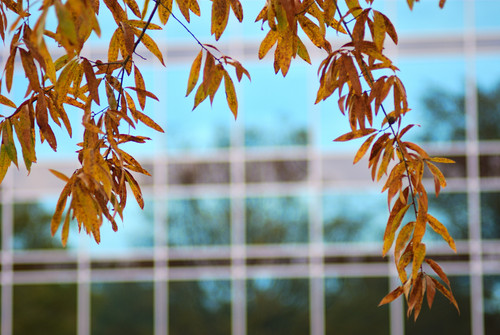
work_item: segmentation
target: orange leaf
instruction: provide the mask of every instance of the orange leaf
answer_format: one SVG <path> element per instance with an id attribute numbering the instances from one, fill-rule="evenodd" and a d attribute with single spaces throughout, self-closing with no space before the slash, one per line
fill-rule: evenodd
<path id="1" fill-rule="evenodd" d="M 391 212 L 386 228 L 384 235 L 383 252 L 383 256 L 385 256 L 391 247 L 393 243 L 396 231 L 399 227 L 403 218 L 407 211 L 410 207 L 409 203 L 400 209 L 395 206 Z"/>
<path id="2" fill-rule="evenodd" d="M 83 68 L 87 82 L 90 97 L 99 105 L 100 103 L 99 98 L 99 94 L 98 90 L 99 82 L 96 77 L 91 64 L 90 63 L 87 58 L 83 58 L 82 63 Z"/>
<path id="3" fill-rule="evenodd" d="M 426 245 L 423 243 L 419 243 L 416 248 L 414 245 L 413 252 L 413 257 L 412 274 L 412 278 L 415 280 L 419 272 L 421 266 L 425 258 L 426 252 Z"/>
<path id="4" fill-rule="evenodd" d="M 431 309 L 433 304 L 434 299 L 436 290 L 436 286 L 434 282 L 432 280 L 430 276 L 426 275 L 426 286 L 427 300 L 429 309 Z"/>
<path id="5" fill-rule="evenodd" d="M 125 170 L 125 177 L 136 199 L 136 200 L 142 210 L 144 207 L 144 202 L 139 184 L 137 182 L 129 172 Z"/>
<path id="6" fill-rule="evenodd" d="M 446 283 L 448 287 L 450 286 L 450 282 L 444 271 L 442 269 L 435 261 L 429 258 L 426 258 L 425 261 L 443 281 L 444 282 Z"/>
<path id="7" fill-rule="evenodd" d="M 140 89 L 140 91 L 138 90 L 136 91 L 139 104 L 142 110 L 144 110 L 146 101 L 146 96 L 144 92 L 146 91 L 145 84 L 143 77 L 138 68 L 134 65 L 134 74 L 135 84 L 138 89 Z"/>
<path id="8" fill-rule="evenodd" d="M 377 129 L 371 128 L 365 128 L 363 129 L 359 129 L 342 135 L 335 139 L 336 142 L 352 140 L 353 139 L 360 138 L 373 133 L 373 132 L 377 131 Z"/>
<path id="9" fill-rule="evenodd" d="M 261 43 L 259 48 L 258 55 L 259 59 L 261 59 L 265 57 L 265 56 L 276 42 L 277 42 L 278 38 L 278 34 L 275 30 L 270 30 L 265 37 Z"/>
<path id="10" fill-rule="evenodd" d="M 364 142 L 357 152 L 354 158 L 353 164 L 356 164 L 364 156 L 371 144 L 371 143 L 376 136 L 376 134 L 373 134 Z"/>
<path id="11" fill-rule="evenodd" d="M 435 279 L 431 277 L 431 279 L 434 283 L 437 289 L 454 305 L 460 315 L 460 311 L 457 303 L 451 291 L 445 288 L 440 282 Z"/>
<path id="12" fill-rule="evenodd" d="M 165 66 L 164 59 L 163 61 L 163 56 L 155 41 L 148 35 L 143 33 L 142 37 L 141 42 L 154 56 L 156 56 L 163 66 Z M 141 32 L 134 30 L 135 33 L 138 37 L 141 36 Z"/>
<path id="13" fill-rule="evenodd" d="M 132 112 L 133 116 L 149 127 L 157 131 L 164 133 L 164 130 L 155 122 L 148 116 L 144 114 L 139 111 L 136 110 Z"/>
<path id="14" fill-rule="evenodd" d="M 401 286 L 399 286 L 384 297 L 380 302 L 378 306 L 382 306 L 383 305 L 391 302 L 398 298 L 403 292 L 403 287 Z"/>

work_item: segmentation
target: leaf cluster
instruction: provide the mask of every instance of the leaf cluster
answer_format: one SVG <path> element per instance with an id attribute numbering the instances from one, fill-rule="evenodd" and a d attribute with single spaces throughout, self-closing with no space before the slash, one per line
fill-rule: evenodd
<path id="1" fill-rule="evenodd" d="M 66 243 L 72 218 L 99 243 L 101 225 L 105 219 L 117 230 L 116 215 L 122 218 L 127 199 L 127 190 L 131 190 L 140 207 L 144 205 L 140 187 L 133 175 L 137 173 L 150 175 L 137 160 L 122 149 L 125 143 L 145 143 L 149 137 L 124 132 L 123 128 L 134 129 L 141 123 L 157 131 L 164 131 L 145 111 L 147 99 L 159 100 L 148 88 L 136 60 L 139 45 L 165 67 L 165 58 L 150 31 L 163 29 L 171 17 L 188 29 L 174 13 L 177 9 L 188 24 L 192 15 L 201 16 L 198 0 L 145 0 L 141 8 L 135 0 L 102 0 L 116 24 L 108 45 L 107 60 L 90 59 L 81 53 L 92 33 L 100 36 L 99 15 L 101 0 L 45 0 L 37 10 L 38 16 L 33 24 L 30 7 L 21 0 L 0 0 L 0 36 L 5 43 L 10 37 L 9 53 L 0 83 L 0 103 L 13 110 L 0 121 L 0 183 L 12 163 L 18 168 L 18 157 L 14 133 L 21 148 L 23 160 L 28 171 L 36 160 L 36 132 L 53 150 L 57 150 L 57 140 L 53 126 L 64 127 L 71 137 L 73 131 L 69 113 L 79 113 L 85 131 L 77 153 L 80 166 L 70 177 L 52 169 L 55 175 L 66 183 L 58 200 L 51 226 L 52 235 L 57 232 L 63 220 L 62 241 Z M 428 212 L 428 197 L 423 178 L 426 166 L 434 178 L 434 189 L 436 197 L 447 183 L 437 164 L 453 162 L 445 158 L 430 157 L 423 148 L 403 138 L 415 125 L 404 125 L 403 118 L 410 110 L 404 85 L 397 74 L 398 69 L 384 52 L 387 41 L 397 45 L 398 35 L 388 16 L 370 7 L 374 0 L 366 0 L 366 9 L 356 0 L 267 0 L 255 20 L 268 30 L 259 47 L 258 56 L 261 60 L 274 48 L 274 71 L 286 76 L 293 60 L 298 57 L 311 64 L 308 45 L 312 45 L 326 53 L 318 68 L 319 86 L 316 98 L 317 104 L 338 92 L 338 106 L 350 126 L 350 132 L 338 137 L 336 141 L 364 140 L 354 158 L 354 164 L 366 157 L 373 181 L 385 180 L 382 192 L 387 191 L 389 215 L 383 240 L 384 257 L 394 245 L 394 258 L 401 285 L 382 299 L 382 305 L 404 294 L 408 302 L 408 314 L 418 318 L 425 293 L 430 307 L 437 289 L 458 308 L 445 273 L 436 262 L 426 256 L 426 246 L 423 239 L 428 226 L 435 231 L 456 251 L 454 241 L 442 223 Z M 213 44 L 202 43 L 191 33 L 201 49 L 192 63 L 188 78 L 186 96 L 194 92 L 194 109 L 208 98 L 211 104 L 223 81 L 227 103 L 235 119 L 239 111 L 235 86 L 228 69 L 233 67 L 238 81 L 245 75 L 250 81 L 250 75 L 240 62 L 224 54 Z M 210 31 L 217 42 L 226 29 L 231 12 L 240 23 L 244 20 L 243 7 L 239 0 L 212 0 Z M 14 72 L 19 59 L 22 70 L 29 83 L 23 101 L 17 105 L 8 96 L 13 87 Z M 330 31 L 348 38 L 335 49 L 326 34 Z M 51 11 L 57 19 L 56 28 L 51 30 L 46 22 Z M 428 264 L 444 284 L 423 271 L 423 264 Z M 64 54 L 54 60 L 53 44 L 58 45 Z M 411 10 L 419 0 L 406 0 Z M 14 13 L 15 21 L 8 23 L 9 12 Z M 411 211 L 414 218 L 406 221 Z"/>

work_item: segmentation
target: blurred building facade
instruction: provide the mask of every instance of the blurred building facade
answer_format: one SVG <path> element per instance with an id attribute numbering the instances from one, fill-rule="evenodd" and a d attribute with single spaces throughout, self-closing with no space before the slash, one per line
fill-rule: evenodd
<path id="1" fill-rule="evenodd" d="M 153 140 L 147 147 L 128 147 L 130 154 L 136 155 L 153 177 L 139 177 L 147 207 L 141 212 L 131 196 L 124 220 L 115 234 L 105 222 L 100 246 L 73 227 L 67 249 L 61 248 L 59 238 L 50 238 L 50 220 L 61 185 L 46 169 L 52 167 L 69 174 L 75 169 L 72 140 L 61 146 L 60 153 L 40 152 L 39 163 L 27 178 L 25 171 L 10 171 L 1 187 L 1 292 L 0 319 L 2 334 L 194 334 L 272 335 L 283 334 L 447 334 L 500 334 L 500 65 L 500 3 L 495 0 L 449 0 L 442 11 L 435 1 L 421 1 L 410 14 L 405 1 L 376 0 L 374 5 L 393 19 L 400 35 L 400 46 L 387 49 L 396 60 L 413 109 L 406 122 L 422 124 L 411 137 L 435 155 L 450 157 L 458 163 L 443 167 L 449 185 L 438 198 L 432 200 L 430 211 L 446 225 L 457 242 L 457 255 L 429 231 L 428 252 L 448 272 L 461 313 L 439 296 L 430 312 L 425 306 L 417 323 L 406 319 L 402 299 L 388 306 L 376 307 L 382 297 L 399 284 L 390 259 L 381 258 L 381 241 L 388 214 L 385 194 L 380 194 L 381 184 L 372 183 L 365 161 L 352 166 L 356 144 L 335 144 L 331 140 L 348 131 L 334 99 L 314 106 L 318 79 L 315 71 L 324 54 L 311 52 L 315 66 L 295 61 L 286 79 L 274 75 L 271 57 L 259 62 L 256 57 L 260 39 L 266 34 L 254 21 L 264 1 L 246 1 L 244 25 L 231 21 L 219 49 L 242 62 L 253 78 L 237 85 L 240 109 L 236 123 L 226 105 L 223 91 L 219 93 L 211 107 L 205 102 L 192 112 L 193 97 L 184 98 L 190 65 L 199 49 L 194 39 L 172 18 L 165 32 L 157 36 L 165 53 L 167 69 L 144 63 L 146 87 L 160 97 L 160 103 L 150 103 L 146 111 L 166 129 L 166 134 L 151 134 Z M 202 42 L 212 43 L 208 22 L 194 19 L 190 28 Z M 89 52 L 99 56 L 103 52 L 98 41 Z M 202 11 L 208 12 L 212 2 L 201 0 Z"/>

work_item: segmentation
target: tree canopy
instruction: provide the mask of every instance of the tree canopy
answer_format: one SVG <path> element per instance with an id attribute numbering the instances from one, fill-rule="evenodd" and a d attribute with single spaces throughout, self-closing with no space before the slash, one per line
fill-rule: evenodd
<path id="1" fill-rule="evenodd" d="M 71 137 L 73 125 L 68 114 L 79 113 L 84 130 L 77 156 L 80 166 L 70 177 L 51 169 L 55 175 L 66 183 L 61 192 L 51 223 L 52 234 L 57 233 L 62 221 L 62 244 L 66 243 L 72 219 L 99 243 L 101 226 L 105 220 L 116 230 L 116 216 L 123 218 L 129 188 L 139 205 L 144 206 L 141 189 L 133 174 L 149 174 L 134 157 L 123 149 L 123 145 L 130 142 L 144 143 L 150 139 L 144 134 L 132 135 L 121 130 L 123 125 L 134 128 L 140 123 L 160 132 L 164 131 L 146 112 L 147 99 L 158 99 L 154 92 L 147 90 L 138 59 L 138 48 L 141 44 L 165 66 L 163 55 L 149 31 L 162 29 L 172 17 L 187 29 L 192 15 L 211 15 L 211 33 L 217 42 L 226 29 L 230 15 L 243 22 L 244 6 L 239 0 L 212 0 L 211 13 L 201 13 L 198 0 L 146 0 L 140 6 L 135 0 L 45 0 L 35 7 L 24 0 L 0 0 L 0 36 L 9 49 L 0 85 L 0 102 L 12 111 L 1 117 L 0 182 L 12 164 L 19 168 L 18 148 L 28 172 L 36 161 L 36 135 L 56 152 L 58 143 L 53 127 L 63 127 Z M 456 251 L 455 243 L 444 225 L 428 211 L 429 196 L 423 182 L 424 169 L 428 169 L 433 177 L 436 196 L 447 185 L 437 163 L 453 163 L 449 159 L 429 156 L 424 149 L 403 138 L 415 125 L 404 125 L 403 116 L 410 111 L 404 84 L 398 76 L 398 69 L 384 51 L 386 44 L 398 44 L 398 34 L 390 19 L 383 13 L 371 7 L 375 0 L 266 0 L 256 19 L 258 29 L 265 29 L 267 33 L 259 46 L 258 57 L 263 60 L 274 49 L 274 71 L 286 76 L 293 61 L 299 58 L 311 64 L 309 50 L 314 47 L 324 51 L 325 57 L 318 68 L 319 86 L 315 103 L 334 98 L 352 130 L 334 139 L 339 142 L 365 138 L 354 158 L 355 164 L 367 155 L 369 170 L 374 181 L 385 180 L 381 190 L 386 192 L 390 212 L 383 240 L 383 256 L 387 255 L 391 248 L 401 283 L 380 302 L 385 304 L 404 294 L 408 302 L 408 314 L 418 318 L 425 296 L 430 307 L 437 289 L 458 308 L 446 274 L 436 262 L 426 256 L 426 245 L 422 241 L 427 228 L 434 230 Z M 211 103 L 223 84 L 227 103 L 234 117 L 238 116 L 238 102 L 234 81 L 250 80 L 251 75 L 239 61 L 220 52 L 216 45 L 203 43 L 193 36 L 200 48 L 187 77 L 186 95 L 194 95 L 194 109 L 208 97 Z M 102 35 L 98 14 L 103 10 L 109 10 L 117 26 L 111 36 L 106 59 L 89 59 L 82 51 L 92 35 Z M 28 80 L 25 97 L 20 101 L 13 101 L 14 71 L 22 71 Z M 348 42 L 333 48 L 330 38 L 342 35 Z M 426 273 L 422 265 L 427 263 L 439 279 Z M 124 86 L 126 77 L 133 78 L 133 86 Z M 407 0 L 411 10 L 418 0 Z M 439 0 L 439 6 L 443 7 L 446 0 Z"/>

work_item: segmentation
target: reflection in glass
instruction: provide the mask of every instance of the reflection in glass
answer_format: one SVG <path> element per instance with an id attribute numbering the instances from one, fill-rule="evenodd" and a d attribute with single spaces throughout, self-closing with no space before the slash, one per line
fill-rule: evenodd
<path id="1" fill-rule="evenodd" d="M 389 310 L 387 306 L 377 307 L 382 297 L 387 294 L 388 286 L 388 282 L 387 278 L 327 278 L 325 281 L 325 312 L 326 334 L 367 334 L 382 335 L 389 334 Z"/>
<path id="2" fill-rule="evenodd" d="M 50 227 L 53 212 L 48 210 L 47 208 L 37 203 L 14 203 L 14 236 L 13 245 L 15 249 L 37 249 L 58 248 L 62 247 L 62 245 L 58 234 L 54 237 L 51 236 Z"/>
<path id="3" fill-rule="evenodd" d="M 432 310 L 428 310 L 427 300 L 425 300 L 420 314 L 416 323 L 412 318 L 405 318 L 405 335 L 436 334 L 446 334 L 467 335 L 471 334 L 470 303 L 470 282 L 469 277 L 460 277 L 449 277 L 452 290 L 460 309 L 460 315 L 455 308 L 441 293 L 437 292 L 432 306 Z"/>
<path id="4" fill-rule="evenodd" d="M 482 238 L 487 239 L 496 239 L 500 238 L 500 193 L 496 192 L 492 193 L 481 193 L 481 220 Z"/>
<path id="5" fill-rule="evenodd" d="M 227 199 L 207 199 L 193 199 L 171 200 L 168 203 L 168 243 L 173 246 L 204 245 L 218 245 L 229 244 L 230 240 L 230 201 Z"/>
<path id="6" fill-rule="evenodd" d="M 219 281 L 206 280 L 208 281 L 169 282 L 169 294 L 168 298 L 169 304 L 169 334 L 176 335 L 229 335 L 231 332 L 231 290 L 229 281 Z"/>
<path id="7" fill-rule="evenodd" d="M 263 278 L 247 281 L 247 319 L 248 335 L 306 335 L 310 333 L 309 294 L 309 281 L 306 279 L 273 279 Z"/>
<path id="8" fill-rule="evenodd" d="M 441 88 L 437 87 L 426 91 L 422 101 L 423 105 L 424 118 L 428 123 L 417 131 L 420 135 L 419 140 L 426 141 L 461 141 L 465 140 L 465 98 L 463 94 L 451 92 Z"/>
<path id="9" fill-rule="evenodd" d="M 486 89 L 479 87 L 478 92 L 478 132 L 479 139 L 484 140 L 500 139 L 500 83 Z"/>
<path id="10" fill-rule="evenodd" d="M 337 194 L 327 195 L 323 197 L 324 233 L 324 238 L 325 242 L 356 242 L 379 241 L 383 236 L 387 219 L 387 208 L 386 197 L 376 194 L 345 194 Z"/>
<path id="11" fill-rule="evenodd" d="M 247 243 L 255 244 L 268 243 L 304 243 L 308 241 L 308 207 L 306 198 L 302 197 L 279 197 L 274 198 L 266 197 L 260 198 L 249 198 L 246 202 L 246 225 Z"/>
<path id="12" fill-rule="evenodd" d="M 484 313 L 485 331 L 485 335 L 495 335 L 500 334 L 500 276 L 486 276 L 483 278 L 484 282 Z"/>
<path id="13" fill-rule="evenodd" d="M 185 185 L 194 184 L 203 184 L 216 183 L 214 184 L 228 183 L 230 178 L 230 171 L 229 163 L 190 163 L 188 164 L 170 164 L 168 167 L 168 179 L 170 184 L 181 184 Z"/>
<path id="14" fill-rule="evenodd" d="M 150 283 L 97 283 L 92 285 L 91 292 L 91 335 L 121 334 L 134 335 L 153 335 L 153 285 Z"/>
<path id="15" fill-rule="evenodd" d="M 450 234 L 455 240 L 460 239 L 468 239 L 468 224 L 467 201 L 467 194 L 445 193 L 441 193 L 437 198 L 431 194 L 429 196 L 429 213 L 438 219 L 442 223 L 443 223 L 448 230 Z M 443 241 L 441 237 L 435 233 L 431 228 L 425 238 L 429 238 L 435 240 Z"/>
<path id="16" fill-rule="evenodd" d="M 145 199 L 144 209 L 140 208 L 131 193 L 130 195 L 123 216 L 123 223 L 117 215 L 116 221 L 119 229 L 116 232 L 112 230 L 111 224 L 106 219 L 101 227 L 101 241 L 99 245 L 92 241 L 90 244 L 92 252 L 97 254 L 112 251 L 118 251 L 131 248 L 149 247 L 153 246 L 154 232 L 153 208 L 154 204 L 152 201 Z"/>
<path id="17" fill-rule="evenodd" d="M 48 285 L 15 285 L 13 295 L 13 334 L 16 335 L 44 335 L 48 334 L 55 335 L 68 335 L 77 333 L 76 285 L 72 284 L 52 284 Z"/>
<path id="18" fill-rule="evenodd" d="M 483 177 L 496 177 L 500 176 L 500 155 L 483 155 L 481 156 L 480 157 L 480 176 Z"/>
<path id="19" fill-rule="evenodd" d="M 307 161 L 299 160 L 301 161 L 279 161 L 247 162 L 245 170 L 246 174 L 246 181 L 251 183 L 256 182 L 287 182 L 302 181 L 306 179 L 308 170 Z"/>

